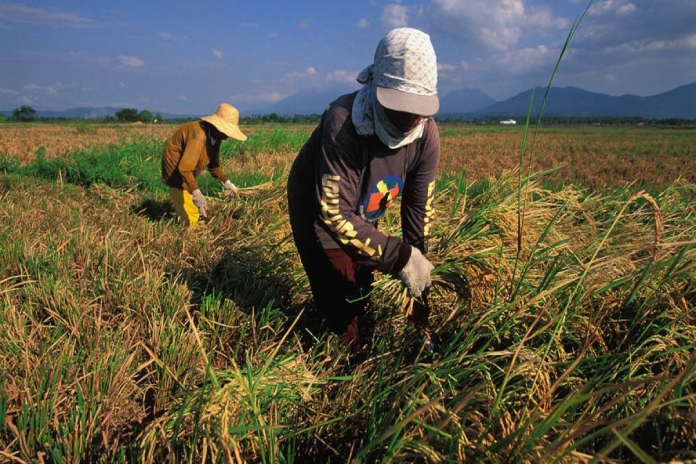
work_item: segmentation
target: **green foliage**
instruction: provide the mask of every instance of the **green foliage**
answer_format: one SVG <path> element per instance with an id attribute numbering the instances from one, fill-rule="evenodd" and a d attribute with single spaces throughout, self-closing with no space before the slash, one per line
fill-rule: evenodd
<path id="1" fill-rule="evenodd" d="M 20 171 L 24 174 L 53 181 L 59 180 L 87 187 L 97 183 L 101 183 L 113 188 L 128 188 L 137 187 L 149 192 L 153 192 L 163 188 L 160 178 L 160 166 L 163 144 L 158 141 L 145 139 L 126 145 L 113 145 L 103 149 L 93 149 L 89 151 L 76 151 L 65 157 L 46 159 L 43 148 L 38 151 L 34 160 Z"/>
<path id="2" fill-rule="evenodd" d="M 284 152 L 297 152 L 303 146 L 307 139 L 307 135 L 306 131 L 300 130 L 294 130 L 280 124 L 276 124 L 269 127 L 263 126 L 262 130 L 258 130 L 243 143 L 228 143 L 223 145 L 221 149 L 221 155 L 225 158 L 229 157 L 233 159 L 238 159 L 246 154 L 256 155 L 260 155 Z"/>
<path id="3" fill-rule="evenodd" d="M 304 115 L 298 114 L 291 116 L 283 116 L 275 113 L 270 114 L 246 116 L 241 118 L 241 122 L 244 124 L 258 125 L 256 124 L 281 124 L 285 125 L 290 124 L 315 124 L 319 122 L 321 115 L 317 114 Z"/>
<path id="4" fill-rule="evenodd" d="M 161 158 L 165 143 L 152 139 L 143 139 L 127 144 L 111 145 L 105 148 L 75 151 L 63 157 L 47 158 L 44 147 L 38 150 L 33 161 L 21 169 L 19 163 L 8 157 L 0 165 L 0 169 L 11 170 L 20 174 L 54 181 L 58 180 L 86 187 L 96 184 L 103 184 L 112 188 L 137 188 L 145 192 L 154 193 L 166 189 L 161 180 Z M 284 152 L 295 152 L 300 149 L 307 137 L 306 132 L 299 130 L 291 130 L 278 125 L 269 129 L 256 132 L 243 143 L 228 141 L 221 146 L 221 158 L 223 163 L 235 166 L 246 163 L 248 159 Z M 270 181 L 279 181 L 284 174 L 280 169 L 269 174 L 257 170 L 251 166 L 239 170 L 232 178 L 239 187 L 251 186 Z M 208 195 L 221 191 L 220 183 L 207 173 L 197 179 L 202 190 Z M 77 131 L 85 131 L 94 130 L 93 125 L 86 123 L 77 126 Z"/>
<path id="5" fill-rule="evenodd" d="M 154 117 L 152 114 L 149 110 L 144 109 L 142 110 L 141 110 L 138 116 L 138 121 L 149 123 L 153 121 Z"/>
<path id="6" fill-rule="evenodd" d="M 0 154 L 0 173 L 9 173 L 18 172 L 21 164 L 18 159 L 9 155 Z"/>
<path id="7" fill-rule="evenodd" d="M 132 122 L 139 121 L 139 114 L 137 109 L 133 108 L 125 108 L 116 112 L 115 115 L 116 119 L 121 122 Z"/>
<path id="8" fill-rule="evenodd" d="M 96 128 L 94 124 L 87 121 L 81 121 L 76 124 L 76 125 L 75 129 L 77 134 L 92 134 L 96 132 Z"/>
<path id="9" fill-rule="evenodd" d="M 13 119 L 17 121 L 30 122 L 36 119 L 36 110 L 30 106 L 22 105 L 22 106 L 13 110 Z"/>

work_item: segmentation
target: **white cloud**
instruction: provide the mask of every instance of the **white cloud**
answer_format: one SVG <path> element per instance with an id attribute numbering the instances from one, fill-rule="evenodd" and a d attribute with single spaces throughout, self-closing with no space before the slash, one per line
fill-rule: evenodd
<path id="1" fill-rule="evenodd" d="M 468 62 L 464 60 L 463 59 L 460 63 L 461 68 L 465 70 L 469 70 L 470 68 L 470 66 Z"/>
<path id="2" fill-rule="evenodd" d="M 423 9 L 424 18 L 435 29 L 468 45 L 479 46 L 495 50 L 507 50 L 517 45 L 524 36 L 533 35 L 543 36 L 570 27 L 567 19 L 554 16 L 550 8 L 537 6 L 527 9 L 523 0 L 468 0 L 464 2 L 457 0 L 432 0 L 429 6 Z"/>
<path id="3" fill-rule="evenodd" d="M 135 56 L 119 55 L 117 58 L 119 62 L 125 66 L 130 67 L 144 67 L 145 63 L 139 58 Z"/>
<path id="4" fill-rule="evenodd" d="M 358 29 L 366 29 L 370 27 L 370 23 L 367 19 L 363 18 L 362 18 L 356 22 L 355 25 Z"/>
<path id="5" fill-rule="evenodd" d="M 22 95 L 18 97 L 18 100 L 21 105 L 22 104 L 35 105 L 35 104 L 37 100 L 34 99 L 30 97 L 23 95 Z"/>
<path id="6" fill-rule="evenodd" d="M 614 5 L 614 0 L 605 0 L 603 1 L 595 1 L 591 7 L 589 11 L 589 15 L 594 15 L 596 16 L 605 14 L 611 11 Z"/>
<path id="7" fill-rule="evenodd" d="M 356 81 L 357 73 L 339 69 L 324 75 L 324 81 L 328 84 L 342 84 L 355 85 Z"/>
<path id="8" fill-rule="evenodd" d="M 603 52 L 609 54 L 619 53 L 625 56 L 627 54 L 639 55 L 648 52 L 657 52 L 669 50 L 692 50 L 696 49 L 696 34 L 690 36 L 668 40 L 657 40 L 646 42 L 628 42 L 613 46 L 604 47 Z"/>
<path id="9" fill-rule="evenodd" d="M 636 12 L 637 9 L 635 5 L 631 3 L 630 3 L 619 6 L 618 9 L 617 7 L 616 14 L 619 18 L 620 17 L 626 16 Z"/>
<path id="10" fill-rule="evenodd" d="M 288 95 L 281 93 L 277 91 L 273 91 L 267 92 L 261 94 L 256 98 L 259 100 L 271 103 L 274 103 L 283 99 L 287 97 Z"/>
<path id="11" fill-rule="evenodd" d="M 0 94 L 16 95 L 20 92 L 18 92 L 15 90 L 5 88 L 1 88 L 0 86 Z"/>
<path id="12" fill-rule="evenodd" d="M 634 4 L 629 2 L 626 0 L 604 0 L 595 2 L 589 10 L 589 14 L 595 16 L 601 16 L 614 13 L 617 16 L 624 16 L 635 12 L 637 8 Z"/>
<path id="13" fill-rule="evenodd" d="M 264 103 L 274 103 L 283 99 L 290 95 L 274 90 L 273 91 L 265 92 L 256 95 L 246 94 L 234 94 L 228 96 L 228 100 L 235 105 L 242 103 L 251 104 Z"/>
<path id="14" fill-rule="evenodd" d="M 48 9 L 36 8 L 18 4 L 10 3 L 0 4 L 0 21 L 15 23 L 69 27 L 81 27 L 93 25 L 94 21 L 80 14 L 62 11 L 54 8 Z"/>
<path id="15" fill-rule="evenodd" d="M 303 87 L 325 87 L 336 84 L 340 84 L 341 86 L 354 85 L 356 82 L 357 73 L 340 69 L 325 73 L 319 74 L 314 67 L 309 67 L 301 72 L 294 72 L 286 74 L 286 81 L 291 82 L 298 83 Z"/>
<path id="16" fill-rule="evenodd" d="M 408 7 L 397 4 L 386 5 L 382 13 L 381 22 L 383 26 L 389 29 L 408 26 Z"/>
<path id="17" fill-rule="evenodd" d="M 167 40 L 173 40 L 174 38 L 173 34 L 172 34 L 169 32 L 164 31 L 160 31 L 157 35 L 162 39 Z"/>
<path id="18" fill-rule="evenodd" d="M 303 80 L 311 78 L 317 74 L 315 67 L 307 67 L 304 71 L 300 72 L 292 72 L 287 74 L 286 76 L 288 80 Z"/>
<path id="19" fill-rule="evenodd" d="M 457 69 L 457 66 L 441 62 L 437 64 L 437 67 L 438 71 L 451 71 Z"/>
<path id="20" fill-rule="evenodd" d="M 696 34 L 688 37 L 684 39 L 684 43 L 686 47 L 692 49 L 696 49 Z"/>
<path id="21" fill-rule="evenodd" d="M 223 55 L 223 53 L 222 51 L 218 49 L 212 48 L 212 51 L 215 56 L 217 59 L 221 59 Z"/>
<path id="22" fill-rule="evenodd" d="M 40 86 L 36 84 L 32 83 L 31 84 L 27 84 L 22 87 L 22 91 L 23 90 L 29 93 L 35 94 L 50 95 L 58 95 L 59 91 L 63 86 L 59 83 L 53 85 L 45 86 Z"/>
<path id="23" fill-rule="evenodd" d="M 544 45 L 539 45 L 535 47 L 529 47 L 517 50 L 506 52 L 496 59 L 496 63 L 502 72 L 513 75 L 549 69 L 550 64 L 559 57 L 557 50 L 552 50 Z"/>

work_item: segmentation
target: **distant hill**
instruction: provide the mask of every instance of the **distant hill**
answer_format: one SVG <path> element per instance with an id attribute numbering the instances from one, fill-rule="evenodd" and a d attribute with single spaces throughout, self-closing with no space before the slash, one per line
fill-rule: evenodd
<path id="1" fill-rule="evenodd" d="M 344 88 L 336 88 L 328 90 L 312 90 L 299 92 L 262 109 L 248 114 L 264 114 L 275 113 L 279 115 L 288 116 L 299 114 L 321 114 L 329 104 L 341 95 L 353 92 L 358 89 Z M 452 113 L 474 112 L 485 108 L 497 102 L 479 89 L 466 88 L 452 92 L 441 98 L 439 114 Z"/>
<path id="2" fill-rule="evenodd" d="M 552 87 L 544 112 L 544 116 L 571 117 L 639 117 L 649 119 L 660 119 L 675 118 L 696 120 L 696 81 L 656 95 L 643 97 L 632 95 L 612 96 L 572 87 Z M 482 119 L 490 117 L 509 118 L 523 118 L 527 115 L 532 89 L 520 93 L 506 100 L 497 102 L 479 89 L 466 88 L 451 92 L 441 97 L 441 108 L 435 118 L 463 118 Z M 334 88 L 327 90 L 312 90 L 299 92 L 273 104 L 259 109 L 242 111 L 242 116 L 261 115 L 275 113 L 282 116 L 321 114 L 329 103 L 341 95 L 356 90 L 349 88 Z M 37 110 L 37 117 L 54 118 L 92 119 L 113 116 L 121 108 L 105 107 L 93 108 L 84 107 L 58 111 L 47 111 Z M 546 88 L 538 87 L 535 91 L 532 117 L 538 115 Z M 203 115 L 160 113 L 164 119 L 197 119 Z M 12 111 L 5 110 L 0 113 L 8 116 L 12 116 Z M 151 110 L 154 115 L 159 112 Z"/>
<path id="3" fill-rule="evenodd" d="M 696 82 L 656 95 L 643 97 L 633 95 L 611 96 L 605 94 L 591 92 L 573 87 L 551 88 L 544 112 L 544 116 L 581 117 L 640 117 L 650 119 L 680 118 L 685 119 L 696 119 Z M 478 117 L 524 117 L 527 113 L 532 93 L 532 89 L 468 115 Z M 546 88 L 536 88 L 532 110 L 532 116 L 538 116 Z"/>
<path id="4" fill-rule="evenodd" d="M 484 109 L 496 103 L 494 99 L 479 89 L 469 88 L 465 88 L 459 90 L 453 91 L 440 98 L 440 109 L 438 115 L 442 116 L 453 113 L 473 113 Z"/>
<path id="5" fill-rule="evenodd" d="M 315 114 L 322 114 L 329 104 L 340 96 L 354 91 L 357 89 L 345 88 L 334 88 L 330 89 L 301 91 L 264 108 L 254 111 L 250 111 L 244 112 L 248 115 L 257 114 L 268 114 L 275 113 L 281 116 L 308 115 Z"/>

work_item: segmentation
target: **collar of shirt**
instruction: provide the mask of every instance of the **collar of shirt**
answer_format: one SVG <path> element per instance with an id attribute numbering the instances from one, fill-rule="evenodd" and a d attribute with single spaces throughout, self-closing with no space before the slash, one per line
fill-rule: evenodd
<path id="1" fill-rule="evenodd" d="M 207 130 L 207 137 L 211 144 L 212 145 L 214 146 L 217 142 L 216 138 L 214 137 L 212 133 L 211 126 L 209 125 L 208 124 L 206 128 Z"/>

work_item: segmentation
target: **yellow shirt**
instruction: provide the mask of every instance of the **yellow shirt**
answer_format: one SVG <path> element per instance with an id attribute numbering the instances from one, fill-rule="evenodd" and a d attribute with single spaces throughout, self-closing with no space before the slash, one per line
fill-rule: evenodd
<path id="1" fill-rule="evenodd" d="M 207 167 L 213 177 L 224 183 L 228 179 L 220 165 L 219 153 L 221 141 L 216 141 L 214 145 L 209 136 L 209 130 L 208 123 L 201 121 L 193 121 L 182 126 L 171 136 L 166 145 L 162 160 L 162 181 L 170 187 L 179 188 L 192 192 L 198 188 L 196 177 Z"/>

